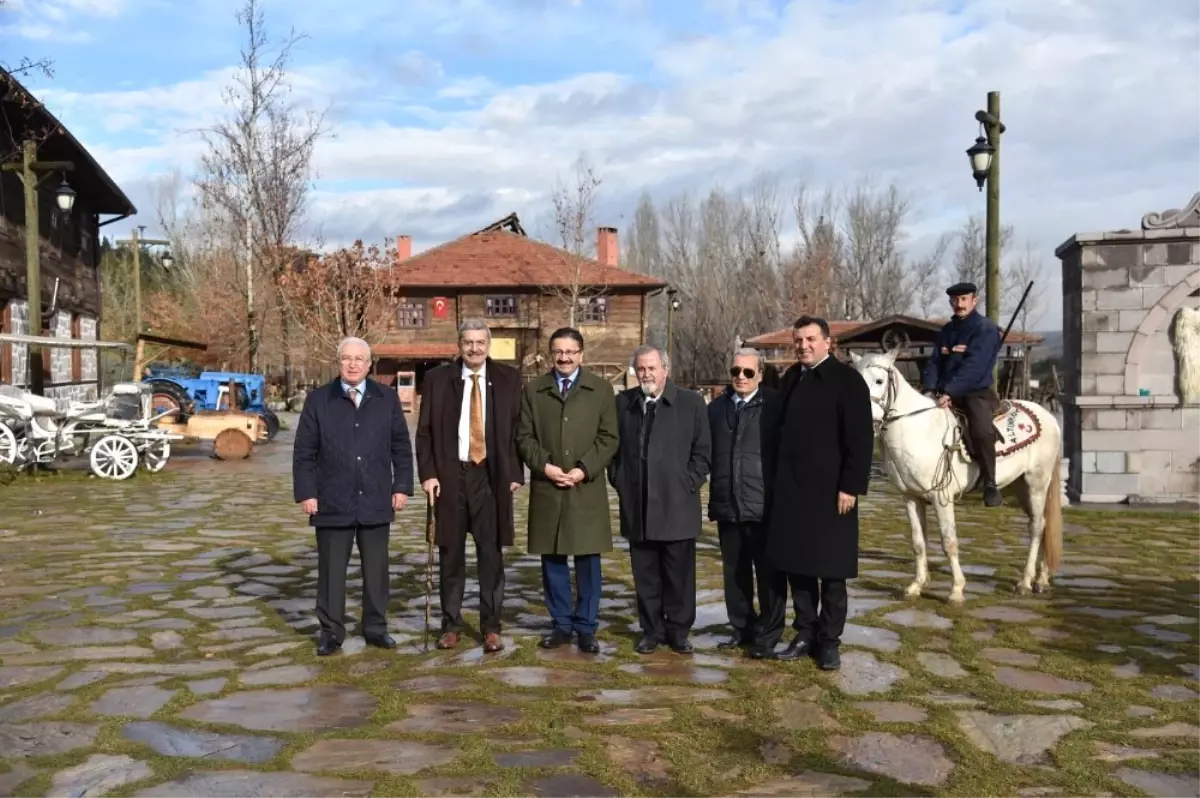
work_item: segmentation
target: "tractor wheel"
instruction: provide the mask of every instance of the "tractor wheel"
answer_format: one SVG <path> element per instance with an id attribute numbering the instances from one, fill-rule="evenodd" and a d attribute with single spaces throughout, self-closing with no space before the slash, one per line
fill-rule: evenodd
<path id="1" fill-rule="evenodd" d="M 267 429 L 267 441 L 273 441 L 280 429 L 280 421 L 277 415 L 272 411 L 268 409 L 259 414 L 265 421 Z"/>
<path id="2" fill-rule="evenodd" d="M 170 411 L 170 415 L 164 416 L 162 420 L 168 423 L 177 423 L 183 421 L 191 412 L 194 404 L 183 388 L 169 381 L 156 380 L 151 382 L 153 391 L 151 415 L 157 415 Z"/>

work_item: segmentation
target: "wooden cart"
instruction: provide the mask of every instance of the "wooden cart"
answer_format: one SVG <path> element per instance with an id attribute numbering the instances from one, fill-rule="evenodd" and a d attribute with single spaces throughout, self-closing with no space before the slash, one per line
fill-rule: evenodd
<path id="1" fill-rule="evenodd" d="M 156 424 L 159 428 L 184 435 L 184 442 L 213 441 L 214 455 L 221 460 L 245 459 L 249 457 L 255 445 L 268 439 L 266 422 L 257 414 L 234 410 L 214 411 L 197 411 L 182 422 L 163 419 Z"/>

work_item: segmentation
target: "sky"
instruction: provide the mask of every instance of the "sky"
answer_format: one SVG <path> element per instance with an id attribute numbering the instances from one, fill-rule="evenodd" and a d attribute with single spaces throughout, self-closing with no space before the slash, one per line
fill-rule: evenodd
<path id="1" fill-rule="evenodd" d="M 585 152 L 603 179 L 595 223 L 626 228 L 643 191 L 661 201 L 684 190 L 699 195 L 716 185 L 736 191 L 764 173 L 775 177 L 785 195 L 802 181 L 814 187 L 848 188 L 863 180 L 896 185 L 910 198 L 909 245 L 915 253 L 985 208 L 964 155 L 979 131 L 973 117 L 992 89 L 1002 92 L 1001 218 L 1017 234 L 1015 250 L 1029 243 L 1045 262 L 1044 292 L 1061 293 L 1055 247 L 1075 233 L 1137 227 L 1144 213 L 1182 207 L 1200 188 L 1200 12 L 1194 0 L 710 0 L 361 0 L 342 5 L 314 0 L 263 0 L 268 36 L 275 43 L 292 31 L 304 36 L 293 51 L 290 80 L 296 105 L 324 112 L 328 132 L 315 149 L 316 184 L 303 235 L 330 245 L 411 235 L 415 252 L 465 234 L 516 210 L 529 230 L 545 223 L 555 182 Z M 8 0 L 0 11 L 3 59 L 51 57 L 55 75 L 28 79 L 28 86 L 84 144 L 139 208 L 138 216 L 105 229 L 123 236 L 134 223 L 157 235 L 156 199 L 170 174 L 187 183 L 205 146 L 200 132 L 226 115 L 222 92 L 237 68 L 245 35 L 235 16 L 243 0 Z M 1041 327 L 1061 325 L 1061 304 L 1050 300 Z"/>

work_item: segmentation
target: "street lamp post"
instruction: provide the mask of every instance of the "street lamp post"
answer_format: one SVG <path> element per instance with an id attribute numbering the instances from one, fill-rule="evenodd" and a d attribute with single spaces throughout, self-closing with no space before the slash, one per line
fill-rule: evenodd
<path id="1" fill-rule="evenodd" d="M 667 290 L 668 304 L 668 309 L 666 343 L 666 347 L 668 360 L 672 358 L 673 342 L 673 320 L 674 312 L 678 310 L 680 306 L 680 302 L 677 298 L 678 289 L 670 288 Z"/>
<path id="2" fill-rule="evenodd" d="M 985 291 L 986 315 L 995 323 L 999 324 L 1000 302 L 1000 287 L 999 270 L 1000 248 L 999 195 L 999 155 L 1001 134 L 1007 129 L 1000 119 L 1000 92 L 994 91 L 987 94 L 987 111 L 976 111 L 975 118 L 980 124 L 984 132 L 967 151 L 974 178 L 980 191 L 987 185 L 986 206 L 985 273 Z"/>
<path id="3" fill-rule="evenodd" d="M 37 161 L 37 142 L 27 138 L 23 143 L 22 163 L 3 164 L 3 170 L 16 172 L 23 183 L 25 206 L 26 262 L 27 271 L 26 286 L 29 332 L 30 336 L 42 336 L 45 322 L 42 313 L 40 276 L 40 233 L 37 189 L 41 183 L 57 172 L 66 172 L 74 169 L 74 163 L 67 161 Z M 44 371 L 40 345 L 31 344 L 28 349 L 28 388 L 33 393 L 41 396 L 44 392 Z M 76 192 L 63 180 L 56 193 L 56 203 L 58 210 L 68 215 L 73 207 Z M 44 173 L 39 179 L 38 172 Z"/>
<path id="4" fill-rule="evenodd" d="M 170 246 L 170 242 L 165 240 L 143 238 L 140 233 L 145 226 L 139 226 L 133 229 L 130 239 L 119 239 L 116 243 L 120 245 L 131 245 L 133 254 L 134 293 L 135 299 L 134 338 L 142 332 L 142 309 L 140 259 L 140 250 L 142 245 Z M 170 269 L 173 263 L 173 258 L 168 250 L 161 258 L 164 267 Z"/>

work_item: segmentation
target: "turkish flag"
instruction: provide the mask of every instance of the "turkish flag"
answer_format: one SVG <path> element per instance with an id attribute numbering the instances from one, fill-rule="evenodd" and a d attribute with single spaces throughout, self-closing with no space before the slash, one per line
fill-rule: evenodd
<path id="1" fill-rule="evenodd" d="M 448 307 L 448 302 L 446 298 L 442 297 L 435 297 L 432 302 L 433 308 L 433 317 L 436 319 L 443 319 L 447 317 Z"/>

